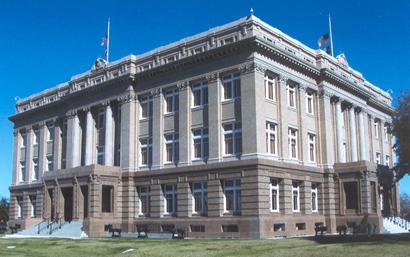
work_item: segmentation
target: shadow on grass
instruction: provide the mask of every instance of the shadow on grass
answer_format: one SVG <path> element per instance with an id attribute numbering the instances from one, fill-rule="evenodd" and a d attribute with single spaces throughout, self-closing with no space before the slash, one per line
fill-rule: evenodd
<path id="1" fill-rule="evenodd" d="M 309 237 L 303 238 L 307 240 L 313 241 L 320 244 L 335 244 L 342 243 L 340 244 L 351 243 L 366 243 L 371 244 L 390 243 L 394 242 L 395 243 L 410 243 L 410 233 L 405 233 L 403 234 L 380 234 L 372 236 L 362 235 L 346 235 L 342 236 L 336 235 L 324 235 L 323 237 L 319 236 L 315 237 L 315 236 Z"/>

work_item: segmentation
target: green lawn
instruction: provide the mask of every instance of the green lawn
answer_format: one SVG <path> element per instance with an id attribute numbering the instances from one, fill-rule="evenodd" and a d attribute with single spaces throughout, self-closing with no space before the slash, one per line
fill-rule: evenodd
<path id="1" fill-rule="evenodd" d="M 0 256 L 51 256 L 55 257 L 72 256 L 78 257 L 83 256 L 166 256 L 193 256 L 197 257 L 206 256 L 300 256 L 356 256 L 369 256 L 373 257 L 382 256 L 410 256 L 410 236 L 385 236 L 375 239 L 365 239 L 360 242 L 358 240 L 348 239 L 342 242 L 336 237 L 332 237 L 324 242 L 317 242 L 310 238 L 301 238 L 274 240 L 179 240 L 131 239 L 127 238 L 71 240 L 67 239 L 0 239 Z M 122 255 L 122 252 L 131 248 L 136 250 Z M 16 246 L 10 250 L 9 246 Z"/>

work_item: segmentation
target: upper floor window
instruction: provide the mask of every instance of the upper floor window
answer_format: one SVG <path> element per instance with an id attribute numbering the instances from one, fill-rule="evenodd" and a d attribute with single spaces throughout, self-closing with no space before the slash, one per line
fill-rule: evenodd
<path id="1" fill-rule="evenodd" d="M 271 211 L 278 212 L 279 210 L 279 184 L 277 179 L 271 179 L 270 188 L 270 195 L 271 207 Z"/>
<path id="2" fill-rule="evenodd" d="M 297 129 L 291 128 L 289 128 L 288 131 L 288 139 L 289 157 L 292 159 L 298 159 L 298 144 Z"/>
<path id="3" fill-rule="evenodd" d="M 311 200 L 312 200 L 311 204 L 312 212 L 317 212 L 318 210 L 318 192 L 317 185 L 313 184 L 311 190 Z"/>
<path id="4" fill-rule="evenodd" d="M 26 179 L 26 172 L 25 163 L 26 165 L 25 161 L 21 161 L 20 164 L 20 169 L 19 182 L 24 182 Z"/>
<path id="5" fill-rule="evenodd" d="M 150 213 L 150 199 L 151 195 L 150 188 L 149 186 L 140 186 L 142 187 L 138 187 L 139 206 L 139 215 L 149 215 Z"/>
<path id="6" fill-rule="evenodd" d="M 224 100 L 229 100 L 239 98 L 241 95 L 241 86 L 239 73 L 232 73 L 234 74 L 230 74 L 223 77 L 223 82 Z"/>
<path id="7" fill-rule="evenodd" d="M 40 132 L 39 128 L 35 128 L 34 130 L 33 137 L 34 135 L 33 141 L 34 145 L 38 145 L 40 142 Z"/>
<path id="8" fill-rule="evenodd" d="M 287 87 L 287 92 L 288 106 L 291 107 L 296 108 L 296 89 L 295 85 L 288 84 Z"/>
<path id="9" fill-rule="evenodd" d="M 300 210 L 300 197 L 299 190 L 300 186 L 298 182 L 293 182 L 292 185 L 292 208 L 293 212 L 299 212 Z"/>
<path id="10" fill-rule="evenodd" d="M 177 163 L 179 160 L 179 137 L 178 133 L 169 133 L 171 134 L 167 134 L 163 137 L 165 137 L 166 159 L 166 162 L 169 163 Z"/>
<path id="11" fill-rule="evenodd" d="M 46 137 L 47 135 L 47 141 L 54 141 L 54 124 L 52 123 L 48 123 L 47 126 L 47 131 L 46 135 L 47 133 Z"/>
<path id="12" fill-rule="evenodd" d="M 376 153 L 376 162 L 377 164 L 381 164 L 381 153 L 377 152 Z"/>
<path id="13" fill-rule="evenodd" d="M 47 163 L 46 167 L 47 171 L 52 171 L 54 167 L 53 156 L 48 156 L 46 157 Z"/>
<path id="14" fill-rule="evenodd" d="M 233 122 L 233 123 L 224 124 L 223 127 L 224 131 L 225 151 L 225 155 L 237 155 L 241 153 L 242 153 L 242 136 L 241 123 L 237 122 Z"/>
<path id="15" fill-rule="evenodd" d="M 105 144 L 105 108 L 101 108 L 98 112 L 96 127 L 97 127 L 97 143 L 96 147 L 97 153 L 97 164 L 103 165 L 104 164 Z"/>
<path id="16" fill-rule="evenodd" d="M 21 132 L 20 135 L 21 135 L 20 148 L 26 148 L 27 144 L 27 134 L 25 132 Z"/>
<path id="17" fill-rule="evenodd" d="M 179 102 L 178 91 L 177 89 L 173 89 L 171 90 L 167 90 L 165 93 L 165 113 L 173 113 L 179 110 Z"/>
<path id="18" fill-rule="evenodd" d="M 277 126 L 275 123 L 266 121 L 266 150 L 268 154 L 277 155 Z"/>
<path id="19" fill-rule="evenodd" d="M 208 87 L 206 83 L 204 82 L 200 82 L 193 85 L 192 86 L 192 90 L 193 98 L 192 107 L 196 107 L 203 106 L 208 104 Z"/>
<path id="20" fill-rule="evenodd" d="M 379 137 L 379 123 L 378 121 L 374 121 L 374 128 L 375 138 L 378 139 Z"/>
<path id="21" fill-rule="evenodd" d="M 144 96 L 141 96 L 140 99 L 140 106 L 141 110 L 140 115 L 140 119 L 148 118 L 152 117 L 153 104 L 153 100 L 152 96 L 148 95 Z"/>
<path id="22" fill-rule="evenodd" d="M 152 138 L 150 137 L 148 138 L 141 138 L 140 141 L 140 164 L 144 166 L 151 166 L 152 162 Z"/>
<path id="23" fill-rule="evenodd" d="M 265 95 L 266 99 L 273 100 L 275 101 L 276 99 L 276 83 L 275 78 L 271 75 L 265 75 Z"/>
<path id="24" fill-rule="evenodd" d="M 171 215 L 175 215 L 177 210 L 177 185 L 171 184 L 173 185 L 166 185 L 163 187 L 164 193 L 164 206 L 165 214 Z"/>
<path id="25" fill-rule="evenodd" d="M 306 92 L 306 111 L 308 114 L 312 114 L 313 116 L 314 112 L 314 106 L 313 93 L 311 92 Z"/>
<path id="26" fill-rule="evenodd" d="M 309 161 L 312 162 L 316 162 L 316 136 L 314 134 L 310 133 L 308 133 L 308 145 Z"/>
<path id="27" fill-rule="evenodd" d="M 387 155 L 385 157 L 385 164 L 386 166 L 390 166 L 390 157 L 391 156 Z"/>
<path id="28" fill-rule="evenodd" d="M 39 178 L 39 160 L 37 159 L 33 159 L 33 168 L 32 179 L 33 181 L 37 181 Z"/>
<path id="29" fill-rule="evenodd" d="M 387 126 L 384 126 L 384 141 L 386 142 L 390 141 L 388 140 L 389 138 L 389 131 Z"/>
<path id="30" fill-rule="evenodd" d="M 204 215 L 207 213 L 208 207 L 207 183 L 207 182 L 197 182 L 192 184 L 192 212 L 196 214 Z"/>
<path id="31" fill-rule="evenodd" d="M 205 160 L 207 159 L 209 155 L 208 130 L 207 128 L 198 128 L 192 130 L 193 140 L 193 149 L 194 147 L 193 155 L 193 159 L 200 159 Z"/>
<path id="32" fill-rule="evenodd" d="M 224 184 L 224 190 L 225 210 L 223 211 L 232 213 L 239 212 L 241 208 L 240 200 L 241 188 L 241 181 L 238 179 L 234 180 L 225 180 L 223 186 Z"/>

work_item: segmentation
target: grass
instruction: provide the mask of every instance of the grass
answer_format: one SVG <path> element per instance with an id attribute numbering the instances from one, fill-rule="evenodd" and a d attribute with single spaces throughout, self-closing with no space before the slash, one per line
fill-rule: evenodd
<path id="1" fill-rule="evenodd" d="M 299 238 L 276 240 L 189 240 L 141 239 L 121 238 L 72 240 L 68 239 L 14 239 L 0 238 L 0 256 L 51 256 L 55 257 L 76 256 L 96 256 L 100 257 L 105 256 L 189 256 L 195 257 L 210 256 L 233 256 L 237 257 L 246 256 L 296 256 L 300 257 L 311 256 L 330 256 L 334 257 L 341 256 L 369 256 L 373 257 L 382 256 L 410 256 L 410 235 L 392 236 L 380 236 L 376 238 L 359 240 L 352 238 L 341 240 L 336 237 L 328 237 L 319 243 L 311 238 Z M 123 254 L 122 252 L 132 247 L 135 251 Z M 10 250 L 8 246 L 16 246 Z"/>

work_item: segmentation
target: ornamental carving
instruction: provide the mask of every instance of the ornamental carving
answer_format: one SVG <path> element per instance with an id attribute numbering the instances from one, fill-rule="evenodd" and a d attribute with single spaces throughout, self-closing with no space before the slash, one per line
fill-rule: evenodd
<path id="1" fill-rule="evenodd" d="M 212 72 L 205 75 L 205 77 L 206 81 L 209 82 L 213 82 L 217 80 L 218 78 L 218 73 L 216 72 Z"/>
<path id="2" fill-rule="evenodd" d="M 153 97 L 157 97 L 161 95 L 161 88 L 156 88 L 150 91 L 150 92 Z"/>
<path id="3" fill-rule="evenodd" d="M 280 75 L 279 77 L 279 81 L 282 83 L 287 83 L 289 80 L 289 78 L 283 75 Z"/>
<path id="4" fill-rule="evenodd" d="M 66 113 L 66 117 L 69 119 L 72 118 L 77 115 L 78 111 L 75 109 L 73 110 L 71 110 Z"/>
<path id="5" fill-rule="evenodd" d="M 186 79 L 185 81 L 181 81 L 177 83 L 177 89 L 180 91 L 184 90 L 188 87 L 189 83 Z"/>
<path id="6" fill-rule="evenodd" d="M 117 97 L 117 101 L 121 104 L 123 104 L 128 103 L 132 101 L 136 101 L 137 100 L 137 96 L 136 95 L 133 91 L 126 93 Z"/>

